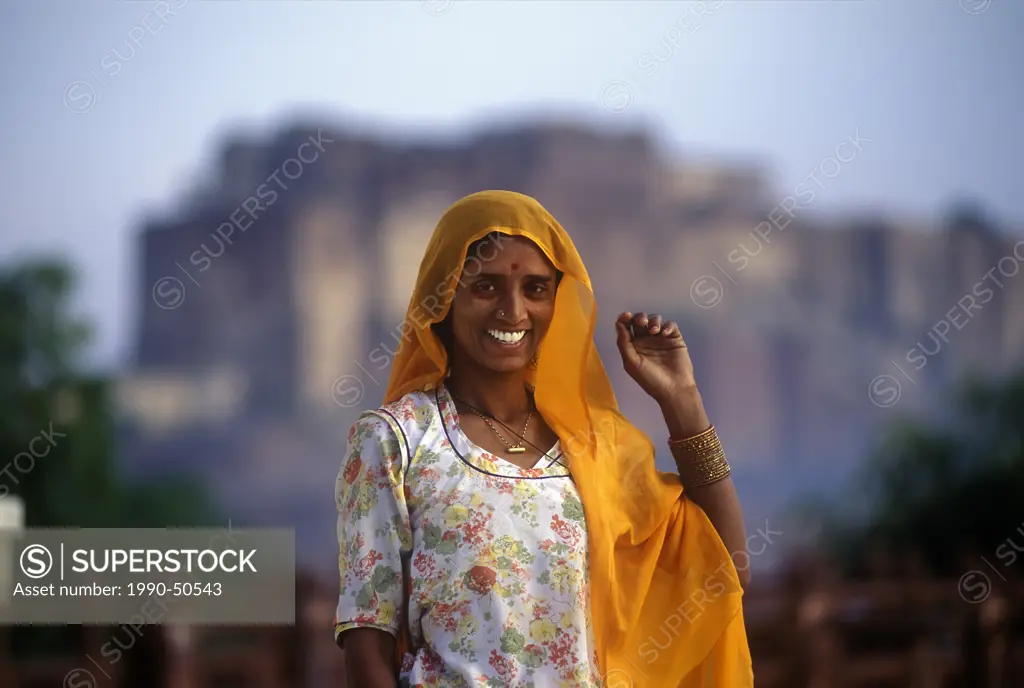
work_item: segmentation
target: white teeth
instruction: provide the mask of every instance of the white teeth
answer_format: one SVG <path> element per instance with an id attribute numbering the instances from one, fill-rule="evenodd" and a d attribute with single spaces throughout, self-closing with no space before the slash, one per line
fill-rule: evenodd
<path id="1" fill-rule="evenodd" d="M 511 332 L 507 332 L 496 330 L 488 330 L 488 334 L 489 334 L 496 339 L 505 343 L 512 344 L 518 343 L 525 335 L 525 331 Z"/>

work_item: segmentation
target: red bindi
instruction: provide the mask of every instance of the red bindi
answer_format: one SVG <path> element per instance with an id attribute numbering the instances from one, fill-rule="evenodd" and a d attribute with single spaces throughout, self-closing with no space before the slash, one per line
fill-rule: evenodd
<path id="1" fill-rule="evenodd" d="M 518 268 L 518 264 L 516 263 L 512 263 L 511 266 L 511 270 L 516 271 Z"/>

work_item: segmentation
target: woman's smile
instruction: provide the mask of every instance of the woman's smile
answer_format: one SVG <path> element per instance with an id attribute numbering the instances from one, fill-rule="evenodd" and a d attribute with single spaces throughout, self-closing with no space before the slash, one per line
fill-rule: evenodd
<path id="1" fill-rule="evenodd" d="M 484 338 L 486 342 L 504 352 L 518 351 L 524 347 L 527 339 L 528 330 L 510 330 L 488 329 Z"/>
<path id="2" fill-rule="evenodd" d="M 522 342 L 526 334 L 526 330 L 510 330 L 490 329 L 486 331 L 491 337 L 504 344 L 514 346 Z"/>

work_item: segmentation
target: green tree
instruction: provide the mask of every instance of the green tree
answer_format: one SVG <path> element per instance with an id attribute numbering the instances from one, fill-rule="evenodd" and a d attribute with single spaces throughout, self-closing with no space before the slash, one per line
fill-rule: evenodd
<path id="1" fill-rule="evenodd" d="M 0 268 L 0 498 L 12 493 L 24 501 L 27 527 L 160 527 L 209 525 L 218 521 L 206 493 L 187 478 L 135 485 L 122 479 L 117 467 L 116 422 L 111 379 L 86 371 L 82 363 L 83 348 L 88 342 L 89 328 L 71 315 L 69 302 L 75 282 L 72 270 L 58 262 L 34 262 Z M 9 631 L 7 653 L 17 659 L 48 655 L 69 656 L 79 652 L 83 629 L 76 626 L 26 626 Z M 165 680 L 160 660 L 160 632 L 151 626 L 127 661 L 130 684 L 161 687 Z"/>
<path id="2" fill-rule="evenodd" d="M 18 494 L 26 504 L 26 524 L 30 527 L 161 527 L 212 524 L 215 515 L 205 492 L 187 478 L 150 484 L 130 484 L 120 476 L 117 466 L 115 410 L 113 406 L 112 383 L 106 376 L 88 373 L 82 364 L 83 347 L 88 343 L 89 328 L 70 313 L 70 300 L 75 282 L 73 271 L 58 262 L 31 262 L 0 270 L 0 495 Z"/>
<path id="3" fill-rule="evenodd" d="M 859 484 L 854 489 L 856 499 L 868 507 L 862 517 L 852 519 L 834 511 L 826 514 L 825 542 L 848 571 L 857 569 L 876 547 L 898 553 L 919 552 L 936 573 L 956 575 L 965 553 L 988 555 L 1014 534 L 1018 543 L 1024 542 L 1016 531 L 1024 519 L 1024 371 L 999 381 L 977 379 L 965 381 L 953 396 L 949 411 L 937 421 L 903 420 L 893 425 L 866 464 Z"/>

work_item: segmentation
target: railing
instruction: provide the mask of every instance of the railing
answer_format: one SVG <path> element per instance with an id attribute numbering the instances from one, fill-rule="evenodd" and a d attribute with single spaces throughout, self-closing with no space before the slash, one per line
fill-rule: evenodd
<path id="1" fill-rule="evenodd" d="M 960 580 L 916 579 L 847 582 L 804 587 L 783 586 L 750 590 L 744 605 L 758 688 L 1017 688 L 1024 686 L 1024 583 L 1016 582 L 991 587 L 984 600 L 962 593 Z"/>
<path id="2" fill-rule="evenodd" d="M 1024 686 L 1024 581 L 1011 581 L 992 586 L 984 601 L 965 601 L 959 581 L 918 578 L 857 583 L 820 581 L 751 588 L 745 599 L 745 614 L 758 688 L 1019 688 Z M 99 658 L 98 647 L 109 639 L 111 629 L 89 629 L 79 656 L 21 661 L 0 651 L 0 685 L 12 688 L 178 688 L 314 688 L 343 686 L 343 653 L 334 646 L 329 620 L 333 602 L 329 588 L 304 587 L 300 601 L 303 622 L 298 628 L 257 628 L 238 635 L 238 629 L 194 629 L 189 643 L 184 647 L 152 629 L 145 632 L 163 641 L 167 653 L 161 667 L 152 664 L 152 650 L 127 650 L 119 665 L 104 667 L 110 678 L 85 661 L 86 654 Z M 83 673 L 78 682 L 64 682 L 69 671 L 79 668 L 91 671 L 97 681 L 91 685 Z M 0 627 L 0 641 L 6 649 L 9 629 Z M 149 663 L 153 676 L 140 679 Z"/>

